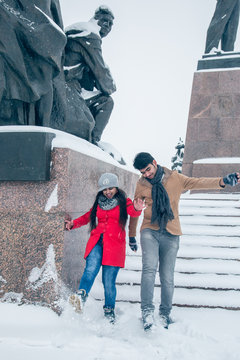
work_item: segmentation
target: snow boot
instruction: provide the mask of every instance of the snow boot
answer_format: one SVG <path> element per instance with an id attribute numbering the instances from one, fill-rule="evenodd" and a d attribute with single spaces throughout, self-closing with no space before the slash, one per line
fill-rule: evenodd
<path id="1" fill-rule="evenodd" d="M 159 313 L 160 319 L 161 324 L 162 324 L 165 329 L 168 329 L 169 325 L 173 323 L 173 321 L 170 316 L 171 315 L 165 315 L 161 313 Z"/>
<path id="2" fill-rule="evenodd" d="M 104 307 L 104 315 L 106 319 L 108 319 L 111 324 L 114 324 L 115 322 L 115 313 L 113 308 L 108 307 Z"/>
<path id="3" fill-rule="evenodd" d="M 87 299 L 88 295 L 87 295 L 85 290 L 83 289 L 81 289 L 76 292 L 76 293 L 71 295 L 69 298 L 69 302 L 73 307 L 76 313 L 81 313 L 83 309 L 83 307 Z"/>
<path id="4" fill-rule="evenodd" d="M 154 314 L 152 310 L 144 310 L 143 309 L 142 314 L 143 327 L 145 331 L 149 331 L 152 327 L 154 323 Z"/>

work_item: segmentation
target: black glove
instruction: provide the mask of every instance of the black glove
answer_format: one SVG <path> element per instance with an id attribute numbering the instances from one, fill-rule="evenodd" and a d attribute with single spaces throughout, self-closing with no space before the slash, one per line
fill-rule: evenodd
<path id="1" fill-rule="evenodd" d="M 129 245 L 131 249 L 131 250 L 136 252 L 138 248 L 137 244 L 136 239 L 135 237 L 129 237 Z"/>
<path id="2" fill-rule="evenodd" d="M 238 180 L 237 173 L 233 173 L 229 174 L 224 177 L 223 176 L 223 181 L 225 185 L 235 186 L 238 182 Z"/>

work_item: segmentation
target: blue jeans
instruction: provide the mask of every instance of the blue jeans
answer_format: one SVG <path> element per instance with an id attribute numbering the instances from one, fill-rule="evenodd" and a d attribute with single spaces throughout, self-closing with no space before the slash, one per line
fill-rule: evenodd
<path id="1" fill-rule="evenodd" d="M 101 238 L 98 242 L 88 255 L 86 259 L 86 264 L 84 272 L 80 282 L 79 289 L 84 289 L 87 295 L 91 289 L 95 279 L 100 269 L 101 265 L 102 265 L 102 278 L 104 289 L 105 303 L 104 307 L 110 308 L 114 309 L 115 305 L 116 295 L 116 280 L 118 272 L 120 267 L 113 266 L 103 265 L 102 264 L 102 260 L 103 248 L 102 241 Z"/>
<path id="2" fill-rule="evenodd" d="M 142 229 L 141 234 L 142 260 L 141 296 L 141 307 L 142 311 L 154 311 L 153 299 L 155 279 L 157 269 L 158 267 L 161 287 L 161 303 L 159 309 L 162 315 L 169 315 L 172 307 L 172 301 L 174 289 L 174 271 L 177 253 L 179 246 L 179 236 L 172 235 L 165 230 L 163 231 L 157 231 L 149 229 Z"/>

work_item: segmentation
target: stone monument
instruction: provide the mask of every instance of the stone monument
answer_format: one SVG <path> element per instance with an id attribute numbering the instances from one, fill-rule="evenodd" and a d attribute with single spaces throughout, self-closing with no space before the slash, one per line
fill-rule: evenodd
<path id="1" fill-rule="evenodd" d="M 88 237 L 88 227 L 72 232 L 65 231 L 64 220 L 69 216 L 76 218 L 90 209 L 96 192 L 98 177 L 105 172 L 117 173 L 122 188 L 132 197 L 138 176 L 120 165 L 98 147 L 88 144 L 86 153 L 82 150 L 86 147 L 85 141 L 78 139 L 78 150 L 71 148 L 76 142 L 76 138 L 68 132 L 95 143 L 99 140 L 111 113 L 113 102 L 110 95 L 116 88 L 110 73 L 101 56 L 101 38 L 107 35 L 111 29 L 113 16 L 105 6 L 96 10 L 92 24 L 98 33 L 84 39 L 86 47 L 90 41 L 97 53 L 91 66 L 86 64 L 80 69 L 79 48 L 74 52 L 79 30 L 67 32 L 68 40 L 66 56 L 66 84 L 63 69 L 64 49 L 66 42 L 66 36 L 63 29 L 59 0 L 0 0 L 0 43 L 0 200 L 0 301 L 15 301 L 20 304 L 31 303 L 50 307 L 60 314 L 68 293 L 77 290 L 84 266 L 83 254 Z M 82 88 L 90 92 L 96 88 L 97 94 L 87 100 L 82 97 Z M 59 137 L 69 140 L 68 145 L 64 142 L 64 148 L 54 141 Z M 83 115 L 87 120 L 82 123 Z M 67 93 L 64 91 L 67 83 Z M 53 130 L 52 128 L 66 131 Z"/>
<path id="2" fill-rule="evenodd" d="M 228 173 L 234 172 L 240 169 L 240 69 L 240 53 L 231 51 L 225 52 L 216 49 L 208 54 L 204 54 L 201 60 L 199 60 L 197 70 L 194 74 L 187 130 L 183 163 L 183 174 L 199 177 L 204 176 L 210 177 L 219 176 L 223 176 Z M 209 40 L 210 36 L 210 27 L 208 31 L 206 50 L 208 52 L 212 46 L 217 46 L 221 37 L 223 45 L 229 35 L 228 21 L 232 21 L 231 17 L 234 13 L 234 25 L 238 26 L 239 8 L 239 1 L 223 1 L 219 0 L 217 4 L 216 13 L 214 17 L 220 13 L 220 6 L 227 6 L 229 10 L 224 18 L 225 24 L 222 28 L 224 32 L 215 37 L 215 42 Z M 238 187 L 233 191 L 239 191 Z M 224 189 L 223 193 L 229 189 Z"/>

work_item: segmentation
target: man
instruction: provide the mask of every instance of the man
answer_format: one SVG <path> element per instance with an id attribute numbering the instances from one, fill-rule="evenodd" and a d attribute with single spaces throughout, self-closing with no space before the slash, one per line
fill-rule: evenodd
<path id="1" fill-rule="evenodd" d="M 113 101 L 110 95 L 116 90 L 115 84 L 110 72 L 103 59 L 102 52 L 102 39 L 108 35 L 112 28 L 114 16 L 110 9 L 105 6 L 100 6 L 95 12 L 93 19 L 86 23 L 80 23 L 74 24 L 66 29 L 67 43 L 65 50 L 65 70 L 67 83 L 74 86 L 79 85 L 82 90 L 81 95 L 84 99 L 95 121 L 95 125 L 92 131 L 90 140 L 94 145 L 99 142 L 104 129 L 110 117 L 113 107 Z M 70 83 L 73 79 L 77 80 L 79 84 Z"/>
<path id="2" fill-rule="evenodd" d="M 141 228 L 142 266 L 141 291 L 141 305 L 143 325 L 145 330 L 151 329 L 154 321 L 154 313 L 153 296 L 156 271 L 159 263 L 159 272 L 161 287 L 161 303 L 159 309 L 159 314 L 164 327 L 167 328 L 172 321 L 170 317 L 174 287 L 174 271 L 177 254 L 179 246 L 179 236 L 182 234 L 180 224 L 178 212 L 178 205 L 181 194 L 188 190 L 199 189 L 219 189 L 224 188 L 226 184 L 233 186 L 240 182 L 240 178 L 239 173 L 230 174 L 223 178 L 192 178 L 170 170 L 157 164 L 156 160 L 148 153 L 142 152 L 137 154 L 134 160 L 133 166 L 140 171 L 142 175 L 137 184 L 135 195 L 135 199 L 139 198 L 145 200 L 146 207 Z M 131 218 L 129 226 L 129 244 L 132 249 L 137 250 L 136 238 L 135 240 L 136 233 L 137 219 Z"/>
<path id="3" fill-rule="evenodd" d="M 236 38 L 239 20 L 240 6 L 240 0 L 218 0 L 216 6 L 214 14 L 208 29 L 206 42 L 205 53 L 211 52 L 214 48 L 217 49 L 221 39 L 221 49 L 226 52 L 234 50 L 234 45 Z"/>

